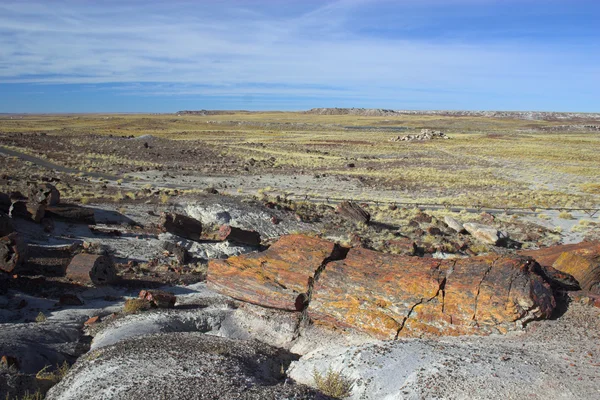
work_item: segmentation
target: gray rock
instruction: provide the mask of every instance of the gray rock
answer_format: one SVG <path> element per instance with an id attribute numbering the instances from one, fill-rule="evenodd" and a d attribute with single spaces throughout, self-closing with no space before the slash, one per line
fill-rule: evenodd
<path id="1" fill-rule="evenodd" d="M 465 231 L 463 224 L 462 224 L 452 217 L 450 216 L 445 216 L 444 219 L 445 222 L 448 227 L 459 233 L 461 233 Z"/>
<path id="2" fill-rule="evenodd" d="M 285 380 L 285 369 L 299 356 L 254 340 L 244 341 L 211 336 L 196 332 L 160 334 L 128 339 L 113 345 L 96 350 L 78 360 L 65 378 L 48 392 L 46 400 L 90 399 L 250 399 L 313 399 L 326 398 L 313 389 Z"/>
<path id="3" fill-rule="evenodd" d="M 486 225 L 475 223 L 465 223 L 463 226 L 473 237 L 482 242 L 488 244 L 495 245 L 499 245 L 502 241 L 507 239 L 507 235 L 505 233 L 499 232 L 496 228 Z"/>

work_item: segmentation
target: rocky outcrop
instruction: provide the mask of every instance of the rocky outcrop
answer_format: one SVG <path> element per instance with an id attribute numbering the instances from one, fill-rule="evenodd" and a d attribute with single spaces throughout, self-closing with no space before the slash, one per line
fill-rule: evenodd
<path id="1" fill-rule="evenodd" d="M 209 260 L 207 279 L 208 285 L 219 292 L 234 298 L 262 306 L 292 311 L 299 311 L 304 309 L 308 298 L 309 286 L 309 280 L 313 278 L 328 260 L 337 258 L 339 250 L 334 243 L 322 239 L 299 235 L 288 235 L 282 237 L 267 250 L 263 252 L 231 257 L 226 260 Z"/>
<path id="2" fill-rule="evenodd" d="M 390 139 L 390 141 L 396 142 L 399 141 L 425 141 L 437 139 L 449 139 L 449 137 L 444 133 L 440 131 L 428 129 L 422 129 L 420 134 L 408 135 L 402 136 L 398 136 Z"/>
<path id="3" fill-rule="evenodd" d="M 311 319 L 317 323 L 337 328 L 362 331 L 381 339 L 391 339 L 402 336 L 450 335 L 503 333 L 532 319 L 549 317 L 554 309 L 555 301 L 550 284 L 543 277 L 538 264 L 526 257 L 514 256 L 492 256 L 450 260 L 441 260 L 385 254 L 361 248 L 350 249 L 347 254 L 330 242 L 300 235 L 283 236 L 265 252 L 234 257 L 209 263 L 208 284 L 223 294 L 258 305 L 292 311 L 306 310 Z"/>
<path id="4" fill-rule="evenodd" d="M 389 255 L 364 249 L 352 249 L 344 260 L 330 263 L 315 284 L 308 313 L 314 320 L 338 327 L 355 328 L 382 339 L 392 339 L 399 336 L 448 335 L 505 332 L 519 322 L 525 322 L 531 319 L 550 316 L 555 306 L 555 301 L 549 284 L 535 272 L 536 264 L 524 258 L 492 256 L 453 260 L 439 260 Z"/>

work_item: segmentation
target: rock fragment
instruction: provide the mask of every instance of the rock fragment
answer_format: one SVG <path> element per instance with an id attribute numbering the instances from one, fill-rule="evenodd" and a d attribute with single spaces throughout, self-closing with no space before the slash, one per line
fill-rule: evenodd
<path id="1" fill-rule="evenodd" d="M 161 214 L 160 226 L 163 232 L 167 232 L 190 240 L 199 241 L 202 233 L 202 223 L 199 221 L 191 217 L 176 213 L 167 213 L 165 212 Z"/>
<path id="2" fill-rule="evenodd" d="M 74 256 L 66 269 L 66 277 L 71 280 L 85 285 L 89 284 L 98 285 L 104 285 L 114 283 L 117 279 L 117 273 L 112 261 L 108 256 L 82 253 Z"/>
<path id="3" fill-rule="evenodd" d="M 139 292 L 138 298 L 148 301 L 152 306 L 159 308 L 174 308 L 176 301 L 176 296 L 169 292 L 158 290 L 143 290 Z"/>
<path id="4" fill-rule="evenodd" d="M 458 222 L 457 220 L 450 216 L 444 216 L 444 221 L 448 227 L 458 233 L 462 233 L 466 231 L 462 223 Z"/>
<path id="5" fill-rule="evenodd" d="M 0 238 L 0 270 L 9 273 L 15 273 L 25 262 L 27 258 L 27 246 L 18 233 L 14 232 Z"/>
<path id="6" fill-rule="evenodd" d="M 343 201 L 337 207 L 337 212 L 345 218 L 355 222 L 363 223 L 368 224 L 372 216 L 359 205 L 353 202 Z"/>
<path id="7" fill-rule="evenodd" d="M 258 246 L 261 242 L 261 238 L 259 233 L 255 231 L 246 230 L 228 225 L 222 225 L 219 230 L 219 236 L 221 240 L 225 240 L 236 243 L 252 246 Z"/>
<path id="8" fill-rule="evenodd" d="M 465 230 L 471 234 L 474 238 L 484 243 L 492 245 L 500 245 L 507 240 L 507 236 L 493 227 L 486 225 L 475 223 L 466 223 L 462 226 L 464 226 Z"/>

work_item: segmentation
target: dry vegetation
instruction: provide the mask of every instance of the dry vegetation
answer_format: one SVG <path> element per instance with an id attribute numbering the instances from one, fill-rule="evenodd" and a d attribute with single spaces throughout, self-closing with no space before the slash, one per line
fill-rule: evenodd
<path id="1" fill-rule="evenodd" d="M 478 207 L 532 207 L 593 208 L 599 203 L 600 134 L 585 129 L 560 131 L 567 121 L 544 121 L 466 116 L 412 115 L 373 117 L 350 115 L 317 115 L 301 113 L 239 113 L 208 115 L 85 115 L 0 117 L 0 145 L 31 154 L 74 169 L 84 174 L 99 172 L 121 178 L 135 171 L 162 170 L 202 175 L 316 174 L 360 181 L 364 188 L 363 193 L 345 193 L 333 187 L 315 189 L 310 195 L 371 200 L 374 190 L 387 190 L 387 197 L 379 196 L 379 200 L 463 205 Z M 389 142 L 392 137 L 418 131 L 423 128 L 440 129 L 453 139 L 425 142 Z M 156 138 L 171 139 L 145 151 L 138 142 L 134 148 L 122 138 L 131 136 L 151 135 Z M 108 193 L 116 201 L 142 195 L 129 191 Z M 95 191 L 72 194 L 92 202 Z M 51 137 L 53 145 L 50 149 L 40 133 Z M 576 126 L 597 121 L 576 121 Z M 169 196 L 164 194 L 160 201 L 169 202 Z M 112 145 L 107 136 L 118 142 Z"/>

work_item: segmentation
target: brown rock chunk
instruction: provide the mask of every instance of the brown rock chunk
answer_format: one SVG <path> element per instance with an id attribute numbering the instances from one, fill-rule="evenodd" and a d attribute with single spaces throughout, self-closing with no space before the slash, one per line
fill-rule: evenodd
<path id="1" fill-rule="evenodd" d="M 159 308 L 174 308 L 176 301 L 176 296 L 169 292 L 158 290 L 143 290 L 139 292 L 138 298 L 148 301 L 152 306 Z"/>
<path id="2" fill-rule="evenodd" d="M 17 272 L 19 268 L 23 265 L 27 258 L 27 246 L 16 231 L 6 236 L 0 237 L 0 270 L 9 273 Z"/>
<path id="3" fill-rule="evenodd" d="M 412 256 L 416 254 L 418 250 L 417 246 L 415 242 L 409 238 L 402 238 L 398 239 L 388 240 L 386 244 L 389 250 L 394 254 L 399 254 L 403 255 Z"/>
<path id="4" fill-rule="evenodd" d="M 9 355 L 3 355 L 0 359 L 0 365 L 2 365 L 6 368 L 10 368 L 13 367 L 17 369 L 18 370 L 20 369 L 20 365 L 17 358 Z"/>
<path id="5" fill-rule="evenodd" d="M 207 281 L 210 287 L 223 294 L 243 301 L 268 307 L 292 311 L 301 311 L 305 306 L 305 301 L 309 286 L 309 281 L 327 260 L 338 257 L 340 249 L 333 243 L 325 240 L 304 235 L 284 235 L 268 249 L 263 252 L 231 257 L 226 260 L 210 260 L 208 266 Z"/>
<path id="6" fill-rule="evenodd" d="M 112 283 L 117 280 L 117 275 L 116 270 L 111 259 L 107 256 L 82 253 L 73 257 L 66 270 L 66 275 L 68 279 L 83 284 L 103 285 Z"/>
<path id="7" fill-rule="evenodd" d="M 344 201 L 337 205 L 337 211 L 338 213 L 345 218 L 355 222 L 363 223 L 368 224 L 372 216 L 359 205 L 353 202 Z"/>
<path id="8" fill-rule="evenodd" d="M 258 246 L 261 242 L 261 238 L 259 233 L 255 231 L 245 230 L 240 228 L 234 227 L 227 225 L 222 225 L 219 230 L 219 236 L 221 240 L 225 240 L 236 243 L 253 246 Z"/>
<path id="9" fill-rule="evenodd" d="M 190 240 L 199 241 L 202 233 L 202 223 L 196 219 L 177 213 L 162 213 L 161 215 L 160 226 L 163 232 L 167 232 Z"/>
<path id="10" fill-rule="evenodd" d="M 562 245 L 557 245 L 535 250 L 523 250 L 518 252 L 518 254 L 531 257 L 542 266 L 552 266 L 562 253 L 582 249 L 592 248 L 596 246 L 600 246 L 600 242 L 596 241 L 586 241 L 581 243 Z"/>
<path id="11" fill-rule="evenodd" d="M 95 224 L 95 214 L 93 209 L 79 206 L 77 205 L 63 204 L 58 205 L 50 206 L 46 206 L 46 216 L 65 220 L 72 222 L 83 223 L 93 225 Z"/>
<path id="12" fill-rule="evenodd" d="M 518 322 L 522 323 L 534 318 L 548 317 L 556 305 L 550 286 L 533 271 L 534 266 L 529 260 L 518 257 L 477 257 L 469 259 L 449 260 L 425 259 L 384 254 L 364 249 L 351 249 L 344 260 L 329 263 L 314 285 L 309 314 L 315 322 L 345 328 L 354 328 L 381 339 L 392 339 L 398 336 L 411 336 L 481 334 L 507 331 Z"/>

